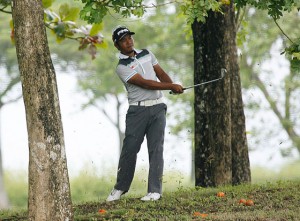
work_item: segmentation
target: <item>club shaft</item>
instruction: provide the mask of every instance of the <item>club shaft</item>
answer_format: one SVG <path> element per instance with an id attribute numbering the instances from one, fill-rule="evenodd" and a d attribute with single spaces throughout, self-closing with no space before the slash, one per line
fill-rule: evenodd
<path id="1" fill-rule="evenodd" d="M 219 78 L 217 79 L 211 80 L 209 81 L 194 85 L 183 88 L 183 90 L 184 90 L 196 87 L 206 84 L 214 82 L 219 80 L 223 78 Z"/>
<path id="2" fill-rule="evenodd" d="M 183 90 L 184 90 L 197 87 L 203 85 L 217 81 L 223 79 L 225 75 L 227 72 L 226 68 L 222 68 L 221 71 L 221 77 L 216 79 L 201 83 L 190 86 L 183 88 Z M 171 91 L 168 93 L 172 94 L 176 94 Z"/>

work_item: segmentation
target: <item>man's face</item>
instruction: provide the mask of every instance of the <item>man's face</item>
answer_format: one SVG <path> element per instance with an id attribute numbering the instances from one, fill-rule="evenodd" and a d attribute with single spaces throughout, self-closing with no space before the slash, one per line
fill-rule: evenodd
<path id="1" fill-rule="evenodd" d="M 126 55 L 131 54 L 134 50 L 134 41 L 131 35 L 127 34 L 128 35 L 125 35 L 122 39 L 117 42 L 115 46 L 122 52 L 120 53 L 122 53 Z"/>

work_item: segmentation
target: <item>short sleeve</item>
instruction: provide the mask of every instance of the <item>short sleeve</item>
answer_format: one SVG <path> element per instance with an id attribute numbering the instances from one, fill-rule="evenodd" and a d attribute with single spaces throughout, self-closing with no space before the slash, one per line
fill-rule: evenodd
<path id="1" fill-rule="evenodd" d="M 124 83 L 127 83 L 128 80 L 137 73 L 135 70 L 127 66 L 120 64 L 119 64 L 116 69 L 116 72 L 117 74 Z"/>
<path id="2" fill-rule="evenodd" d="M 155 65 L 158 64 L 158 61 L 154 54 L 150 51 L 149 50 L 150 57 L 151 55 L 151 61 L 153 67 Z"/>

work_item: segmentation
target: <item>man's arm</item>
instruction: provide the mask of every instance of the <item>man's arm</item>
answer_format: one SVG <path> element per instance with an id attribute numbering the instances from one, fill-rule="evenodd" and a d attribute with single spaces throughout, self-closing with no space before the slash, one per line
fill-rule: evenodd
<path id="1" fill-rule="evenodd" d="M 159 64 L 157 64 L 153 66 L 155 72 L 158 79 L 162 82 L 164 82 L 173 83 L 173 82 L 167 73 L 163 70 Z"/>
<path id="2" fill-rule="evenodd" d="M 183 93 L 183 88 L 181 85 L 177 84 L 173 84 L 172 81 L 167 74 L 163 77 L 160 80 L 166 81 L 164 82 L 156 82 L 158 81 L 144 79 L 140 74 L 135 74 L 135 75 L 131 77 L 128 81 L 128 83 L 130 83 L 136 85 L 145 89 L 152 90 L 170 90 L 174 93 Z"/>

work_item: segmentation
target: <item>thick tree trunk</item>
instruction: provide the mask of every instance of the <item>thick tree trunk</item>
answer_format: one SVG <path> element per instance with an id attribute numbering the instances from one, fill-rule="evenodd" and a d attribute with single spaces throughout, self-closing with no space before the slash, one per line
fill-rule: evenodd
<path id="1" fill-rule="evenodd" d="M 213 186 L 236 183 L 247 180 L 242 174 L 246 173 L 247 178 L 250 174 L 247 143 L 245 133 L 245 117 L 244 117 L 238 66 L 236 55 L 234 12 L 232 5 L 223 7 L 224 14 L 218 13 L 210 12 L 205 23 L 194 22 L 192 26 L 194 40 L 195 72 L 194 82 L 195 84 L 214 79 L 220 77 L 222 67 L 226 68 L 228 73 L 222 81 L 211 83 L 195 89 L 195 182 L 196 186 Z"/>
<path id="2" fill-rule="evenodd" d="M 29 149 L 29 198 L 28 200 L 29 220 L 47 221 L 52 220 L 62 221 L 73 220 L 73 216 L 68 173 L 60 110 L 57 87 L 55 72 L 50 55 L 43 19 L 43 9 L 41 0 L 13 0 L 13 18 L 15 33 L 16 48 L 22 85 L 24 104 L 25 104 Z"/>
<path id="3" fill-rule="evenodd" d="M 230 58 L 228 61 L 228 72 L 230 72 L 231 80 L 231 117 L 232 125 L 231 129 L 232 157 L 232 184 L 235 185 L 243 183 L 247 183 L 251 181 L 251 175 L 247 141 L 245 120 L 243 100 L 242 99 L 242 90 L 241 86 L 240 73 L 237 56 L 236 35 L 235 11 L 233 6 L 231 2 L 231 7 L 229 8 L 227 16 L 227 22 L 226 26 L 230 27 L 227 33 L 228 35 L 228 53 Z"/>
<path id="4" fill-rule="evenodd" d="M 230 80 L 227 75 L 223 80 L 195 88 L 195 102 L 194 106 L 195 110 L 195 180 L 197 186 L 214 186 L 231 183 L 232 179 L 231 166 L 232 159 L 231 154 L 231 129 Z M 210 12 L 205 24 L 195 21 L 192 26 L 194 40 L 195 72 L 194 83 L 196 84 L 218 78 L 220 77 L 222 68 L 227 68 L 227 63 L 228 59 L 226 44 L 228 40 L 226 35 L 225 17 L 222 14 Z"/>

